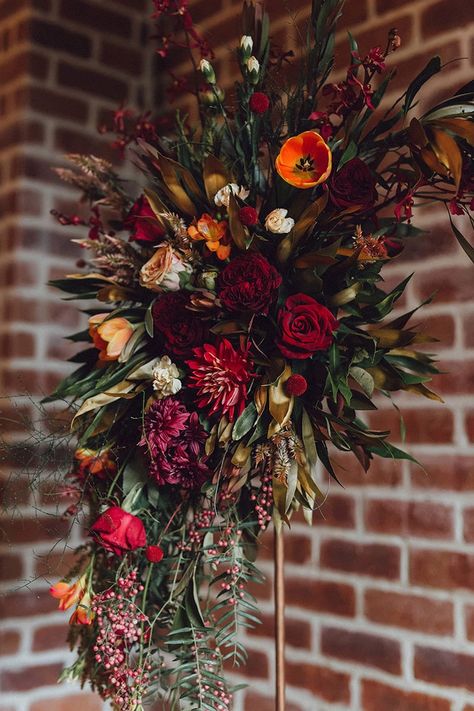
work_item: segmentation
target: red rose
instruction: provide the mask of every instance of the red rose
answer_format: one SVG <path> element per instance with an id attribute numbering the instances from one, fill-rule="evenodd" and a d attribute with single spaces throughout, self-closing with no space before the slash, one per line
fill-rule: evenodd
<path id="1" fill-rule="evenodd" d="M 132 551 L 146 545 L 146 535 L 143 523 L 139 518 L 129 513 L 117 506 L 113 506 L 106 510 L 95 522 L 91 528 L 91 532 L 95 537 L 98 543 L 104 548 L 118 556 L 123 556 L 126 551 Z"/>
<path id="2" fill-rule="evenodd" d="M 159 242 L 165 234 L 165 232 L 152 209 L 146 197 L 143 194 L 133 205 L 124 221 L 124 227 L 131 231 L 130 240 L 145 243 L 153 244 Z"/>
<path id="3" fill-rule="evenodd" d="M 302 359 L 309 358 L 317 351 L 328 349 L 333 340 L 333 333 L 338 327 L 338 322 L 327 308 L 308 295 L 301 293 L 288 297 L 278 314 L 278 323 L 280 331 L 277 344 L 282 354 L 287 358 Z"/>
<path id="4" fill-rule="evenodd" d="M 338 208 L 343 209 L 353 206 L 359 206 L 359 211 L 364 211 L 372 207 L 377 199 L 377 194 L 374 176 L 366 164 L 360 158 L 354 158 L 346 163 L 337 173 L 334 173 L 330 182 L 330 198 L 333 205 Z"/>
<path id="5" fill-rule="evenodd" d="M 275 290 L 281 285 L 282 277 L 263 255 L 255 252 L 248 252 L 234 258 L 223 270 L 218 277 L 217 286 L 218 294 L 222 304 L 227 311 L 249 311 L 255 313 L 260 312 L 267 313 Z"/>
<path id="6" fill-rule="evenodd" d="M 201 318 L 187 308 L 190 303 L 189 294 L 182 291 L 165 293 L 153 304 L 152 313 L 155 333 L 163 339 L 165 350 L 177 356 L 187 356 L 191 355 L 193 348 L 200 345 L 204 342 L 207 330 Z"/>
<path id="7" fill-rule="evenodd" d="M 250 206 L 246 206 L 239 209 L 239 218 L 241 223 L 246 226 L 253 226 L 257 224 L 258 220 L 258 214 L 256 209 Z"/>
<path id="8" fill-rule="evenodd" d="M 156 545 L 148 545 L 145 551 L 145 555 L 148 561 L 152 563 L 158 563 L 163 559 L 164 555 L 164 551 L 160 546 Z"/>
<path id="9" fill-rule="evenodd" d="M 260 115 L 265 113 L 268 109 L 270 105 L 270 99 L 265 93 L 261 92 L 254 92 L 251 96 L 249 102 L 249 107 L 252 112 Z"/>

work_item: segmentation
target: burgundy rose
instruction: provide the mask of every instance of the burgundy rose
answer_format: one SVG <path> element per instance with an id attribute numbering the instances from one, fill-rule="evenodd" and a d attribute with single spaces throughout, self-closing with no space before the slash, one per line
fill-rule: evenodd
<path id="1" fill-rule="evenodd" d="M 288 297 L 278 314 L 278 323 L 280 331 L 277 344 L 282 354 L 287 358 L 302 359 L 311 357 L 315 352 L 328 349 L 333 341 L 333 333 L 338 327 L 338 322 L 329 310 L 310 296 L 301 293 Z"/>
<path id="2" fill-rule="evenodd" d="M 219 275 L 217 284 L 218 294 L 222 304 L 227 310 L 235 312 L 248 311 L 255 313 L 261 312 L 267 313 L 275 291 L 280 286 L 282 279 L 280 274 L 268 261 L 263 255 L 255 252 L 248 252 L 233 259 L 223 270 Z"/>
<path id="3" fill-rule="evenodd" d="M 91 528 L 91 532 L 94 536 L 99 544 L 104 548 L 118 556 L 123 556 L 126 551 L 132 551 L 146 545 L 146 535 L 143 523 L 139 518 L 129 513 L 117 506 L 112 506 L 103 513 L 95 522 Z"/>
<path id="4" fill-rule="evenodd" d="M 159 222 L 146 197 L 143 195 L 136 200 L 124 221 L 124 227 L 131 231 L 130 240 L 143 243 L 154 244 L 158 242 L 163 238 L 165 231 Z"/>
<path id="5" fill-rule="evenodd" d="M 176 356 L 187 356 L 191 355 L 193 348 L 203 344 L 207 330 L 201 318 L 187 308 L 190 303 L 190 298 L 187 292 L 179 291 L 164 293 L 153 305 L 152 313 L 155 333 L 161 335 L 166 350 Z"/>
<path id="6" fill-rule="evenodd" d="M 346 163 L 338 172 L 333 174 L 330 183 L 330 198 L 333 205 L 340 209 L 346 209 L 353 206 L 358 206 L 360 212 L 364 211 L 372 207 L 377 199 L 377 192 L 375 186 L 375 180 L 371 171 L 365 163 L 359 158 L 354 158 Z"/>

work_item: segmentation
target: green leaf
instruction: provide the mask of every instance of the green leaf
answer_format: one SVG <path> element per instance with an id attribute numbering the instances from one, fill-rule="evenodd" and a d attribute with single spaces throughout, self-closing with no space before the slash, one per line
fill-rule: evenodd
<path id="1" fill-rule="evenodd" d="M 349 143 L 344 151 L 338 164 L 338 170 L 340 170 L 344 164 L 348 162 L 358 155 L 358 147 L 356 143 L 351 139 Z"/>
<path id="2" fill-rule="evenodd" d="M 433 76 L 441 70 L 441 61 L 439 56 L 434 56 L 427 64 L 424 68 L 411 83 L 405 93 L 405 101 L 403 105 L 403 111 L 406 116 L 412 105 L 415 97 L 423 85 Z"/>
<path id="3" fill-rule="evenodd" d="M 152 310 L 155 300 L 150 303 L 150 304 L 146 310 L 144 320 L 146 333 L 148 334 L 150 338 L 153 338 L 154 332 L 154 324 Z"/>
<path id="4" fill-rule="evenodd" d="M 241 440 L 249 431 L 255 423 L 257 418 L 257 413 L 255 405 L 253 401 L 251 401 L 238 418 L 235 423 L 232 432 L 232 439 L 235 441 Z"/>
<path id="5" fill-rule="evenodd" d="M 358 366 L 354 366 L 350 368 L 349 373 L 360 386 L 366 395 L 371 398 L 373 394 L 375 385 L 374 380 L 371 374 L 364 369 Z"/>

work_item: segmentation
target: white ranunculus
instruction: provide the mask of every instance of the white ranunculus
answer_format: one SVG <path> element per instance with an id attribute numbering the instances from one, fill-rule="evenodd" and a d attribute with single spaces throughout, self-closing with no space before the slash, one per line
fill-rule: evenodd
<path id="1" fill-rule="evenodd" d="M 277 208 L 270 212 L 265 219 L 265 226 L 268 231 L 278 234 L 288 234 L 293 228 L 295 223 L 293 218 L 287 217 L 288 211 L 282 208 Z"/>
<path id="2" fill-rule="evenodd" d="M 153 387 L 159 399 L 172 395 L 174 395 L 181 389 L 182 384 L 179 378 L 179 372 L 177 366 L 171 361 L 169 357 L 165 355 L 157 362 L 152 371 L 153 379 Z"/>
<path id="3" fill-rule="evenodd" d="M 215 204 L 219 207 L 223 206 L 228 207 L 231 194 L 238 197 L 242 200 L 245 200 L 248 196 L 250 191 L 245 188 L 234 183 L 229 183 L 222 188 L 215 194 L 214 199 Z"/>

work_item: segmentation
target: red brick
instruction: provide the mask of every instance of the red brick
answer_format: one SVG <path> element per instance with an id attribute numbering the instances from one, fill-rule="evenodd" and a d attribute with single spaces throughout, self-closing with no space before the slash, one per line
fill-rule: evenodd
<path id="1" fill-rule="evenodd" d="M 24 543 L 35 543 L 42 540 L 56 540 L 65 536 L 71 524 L 54 516 L 46 517 L 28 518 L 17 516 L 16 517 L 2 520 L 1 525 L 2 536 L 7 542 Z"/>
<path id="2" fill-rule="evenodd" d="M 285 620 L 285 631 L 286 643 L 290 646 L 298 648 L 311 649 L 311 626 L 309 622 L 292 618 L 286 615 Z M 275 634 L 274 625 L 274 615 L 260 615 L 261 620 L 261 624 L 252 629 L 248 630 L 248 634 L 251 636 L 274 638 Z"/>
<path id="3" fill-rule="evenodd" d="M 367 530 L 383 533 L 446 539 L 453 537 L 453 512 L 452 507 L 441 504 L 426 502 L 410 502 L 395 500 L 386 500 L 374 499 L 366 502 L 365 513 L 365 525 Z"/>
<path id="4" fill-rule="evenodd" d="M 355 595 L 354 590 L 350 585 L 328 581 L 313 581 L 306 578 L 299 579 L 295 578 L 287 578 L 285 586 L 286 592 L 286 605 L 302 607 L 313 611 L 324 612 L 347 617 L 353 617 L 355 613 Z"/>
<path id="5" fill-rule="evenodd" d="M 473 22 L 472 8 L 463 0 L 441 0 L 441 1 L 431 5 L 422 12 L 420 20 L 423 36 L 428 38 L 438 34 L 442 34 L 450 30 L 465 26 Z"/>
<path id="6" fill-rule="evenodd" d="M 338 495 L 330 491 L 324 503 L 315 511 L 313 523 L 327 526 L 335 526 L 341 528 L 353 528 L 355 524 L 354 502 L 353 498 L 345 495 Z"/>
<path id="7" fill-rule="evenodd" d="M 14 332 L 12 333 L 5 333 L 0 339 L 0 351 L 5 358 L 26 358 L 34 356 L 35 350 L 35 339 L 33 334 L 24 332 Z"/>
<path id="8" fill-rule="evenodd" d="M 353 455 L 340 452 L 336 452 L 330 456 L 339 479 L 344 486 L 379 486 L 396 487 L 401 483 L 402 471 L 402 465 L 400 461 L 379 458 L 374 460 L 371 464 L 369 471 L 365 472 L 359 463 Z"/>
<path id="9" fill-rule="evenodd" d="M 4 582 L 19 579 L 23 573 L 23 564 L 20 556 L 8 553 L 0 553 L 0 580 Z M 5 505 L 3 501 L 1 502 Z"/>
<path id="10" fill-rule="evenodd" d="M 87 119 L 89 110 L 88 105 L 85 101 L 45 87 L 31 86 L 29 89 L 29 101 L 32 109 L 46 115 L 69 120 L 84 124 Z"/>
<path id="11" fill-rule="evenodd" d="M 455 551 L 423 549 L 415 549 L 410 552 L 410 580 L 411 584 L 448 589 L 454 589 L 459 588 L 474 589 L 474 555 Z"/>
<path id="12" fill-rule="evenodd" d="M 364 608 L 366 617 L 370 620 L 377 623 L 415 630 L 428 634 L 447 635 L 453 633 L 453 607 L 452 602 L 430 599 L 424 596 L 413 595 L 374 589 L 368 589 L 365 594 Z"/>
<path id="13" fill-rule="evenodd" d="M 464 339 L 465 345 L 469 348 L 474 348 L 474 312 L 468 314 L 464 316 L 463 322 L 464 328 Z"/>
<path id="14" fill-rule="evenodd" d="M 414 283 L 419 299 L 428 298 L 435 290 L 436 294 L 435 303 L 440 303 L 456 301 L 462 302 L 468 302 L 472 297 L 472 268 L 468 265 L 464 266 L 453 266 L 449 268 L 431 269 L 426 272 L 418 274 Z"/>
<path id="15" fill-rule="evenodd" d="M 474 393 L 474 360 L 469 360 L 467 357 L 462 360 L 451 361 L 443 359 L 440 363 L 440 367 L 443 371 L 440 375 L 436 377 L 436 388 L 439 393 L 444 394 L 470 394 Z"/>
<path id="16" fill-rule="evenodd" d="M 127 99 L 128 88 L 126 83 L 105 73 L 73 65 L 68 62 L 61 61 L 58 66 L 57 79 L 59 84 L 64 87 L 70 89 L 77 89 L 90 94 L 103 98 L 105 97 L 115 102 L 123 102 Z"/>
<path id="17" fill-rule="evenodd" d="M 48 72 L 49 64 L 48 58 L 42 54 L 31 49 L 16 54 L 7 60 L 3 61 L 0 67 L 0 77 L 3 87 L 10 82 L 29 76 L 42 80 L 46 78 Z"/>
<path id="18" fill-rule="evenodd" d="M 252 678 L 267 678 L 269 673 L 269 663 L 267 654 L 254 649 L 248 648 L 247 650 L 248 654 L 247 665 L 246 663 L 245 671 L 246 675 Z"/>
<path id="19" fill-rule="evenodd" d="M 465 420 L 466 431 L 470 442 L 474 442 L 474 411 L 470 411 L 466 413 Z"/>
<path id="20" fill-rule="evenodd" d="M 109 142 L 95 138 L 82 131 L 62 127 L 58 127 L 55 132 L 55 148 L 62 152 L 72 152 L 84 154 L 92 153 L 108 160 L 112 160 L 116 157 L 116 153 Z"/>
<path id="21" fill-rule="evenodd" d="M 428 316 L 423 315 L 420 321 L 420 331 L 437 339 L 441 342 L 441 347 L 446 348 L 450 347 L 454 345 L 456 327 L 452 316 L 445 314 L 436 314 L 438 315 Z M 421 347 L 426 350 L 432 352 L 433 348 L 433 344 L 431 343 Z M 435 379 L 435 385 L 439 381 Z M 417 346 L 418 350 L 421 346 Z"/>
<path id="22" fill-rule="evenodd" d="M 274 699 L 259 694 L 248 689 L 245 696 L 245 703 L 244 705 L 245 711 L 254 711 L 258 708 L 258 711 L 275 711 L 275 703 Z M 285 711 L 308 711 L 301 706 L 290 703 L 286 705 Z"/>
<path id="23" fill-rule="evenodd" d="M 352 541 L 332 539 L 323 541 L 321 545 L 321 567 L 344 571 L 361 575 L 391 579 L 399 579 L 400 571 L 400 552 L 398 547 L 392 545 L 374 544 L 359 544 Z"/>
<path id="24" fill-rule="evenodd" d="M 30 38 L 33 44 L 38 44 L 53 50 L 65 52 L 83 58 L 89 58 L 92 44 L 90 39 L 87 35 L 69 30 L 64 25 L 45 21 L 34 17 L 30 22 L 28 30 Z"/>
<path id="25" fill-rule="evenodd" d="M 286 663 L 286 680 L 289 686 L 293 686 L 298 689 L 306 689 L 319 698 L 323 699 L 331 703 L 350 703 L 350 679 L 349 675 L 341 672 L 337 672 L 322 666 L 302 662 Z"/>
<path id="26" fill-rule="evenodd" d="M 34 216 L 38 216 L 41 214 L 42 196 L 40 192 L 29 189 L 19 189 L 12 192 L 6 193 L 0 197 L 0 214 L 7 215 L 15 215 L 22 214 Z M 19 267 L 15 264 L 6 271 L 5 279 L 9 280 L 8 285 L 13 285 L 10 275 L 10 271 L 14 271 Z M 2 285 L 6 285 L 6 281 L 1 281 Z"/>
<path id="27" fill-rule="evenodd" d="M 60 7 L 60 16 L 95 31 L 98 27 L 106 29 L 110 33 L 126 38 L 130 37 L 131 31 L 131 23 L 130 18 L 123 14 L 101 7 L 99 4 L 86 2 L 85 0 L 62 0 Z"/>
<path id="28" fill-rule="evenodd" d="M 371 680 L 362 680 L 362 705 L 363 711 L 451 711 L 451 702 L 445 699 L 440 699 L 433 696 L 422 693 L 408 691 L 388 686 L 379 682 Z"/>
<path id="29" fill-rule="evenodd" d="M 464 520 L 464 539 L 468 542 L 474 542 L 474 508 L 468 508 L 464 510 L 463 522 Z"/>
<path id="30" fill-rule="evenodd" d="M 37 121 L 25 121 L 16 121 L 4 127 L 0 133 L 0 150 L 19 144 L 32 143 L 38 144 L 43 142 L 44 138 L 44 127 Z"/>
<path id="31" fill-rule="evenodd" d="M 336 628 L 323 627 L 321 633 L 321 650 L 324 655 L 381 669 L 392 674 L 399 674 L 401 670 L 401 662 L 400 645 L 397 641 L 376 635 Z"/>
<path id="32" fill-rule="evenodd" d="M 64 625 L 54 624 L 56 625 L 45 625 L 34 630 L 33 636 L 32 647 L 32 651 L 47 651 L 51 649 L 65 648 L 68 631 L 68 626 L 66 622 Z"/>
<path id="33" fill-rule="evenodd" d="M 421 469 L 417 466 L 411 464 L 411 475 L 412 485 L 419 488 L 428 488 L 459 491 L 470 491 L 474 490 L 474 458 L 460 455 L 453 455 L 433 456 L 423 455 L 423 465 L 426 469 L 426 472 Z"/>
<path id="34" fill-rule="evenodd" d="M 403 419 L 406 429 L 406 444 L 402 445 L 406 450 L 409 444 L 438 442 L 439 443 L 451 443 L 453 439 L 454 426 L 452 412 L 445 407 L 438 406 L 430 408 L 404 409 L 403 414 Z M 369 421 L 372 427 L 382 430 L 387 430 L 391 432 L 390 440 L 397 443 L 401 443 L 400 424 L 400 417 L 395 410 L 381 410 L 370 414 Z"/>
<path id="35" fill-rule="evenodd" d="M 78 560 L 72 550 L 64 550 L 61 552 L 51 552 L 45 555 L 35 555 L 35 573 L 39 578 L 54 579 L 64 577 Z"/>
<path id="36" fill-rule="evenodd" d="M 15 691 L 29 691 L 44 686 L 56 684 L 63 667 L 61 663 L 54 664 L 33 666 L 19 668 L 17 667 L 13 670 L 2 670 L 0 677 L 0 683 L 1 687 L 4 692 Z"/>
<path id="37" fill-rule="evenodd" d="M 474 656 L 466 654 L 458 653 L 443 649 L 438 649 L 429 647 L 415 646 L 414 672 L 416 678 L 436 684 L 440 686 L 455 687 L 462 687 L 474 692 L 474 676 L 472 672 L 474 665 Z"/>
<path id="38" fill-rule="evenodd" d="M 103 703 L 98 695 L 82 692 L 79 694 L 69 695 L 58 698 L 43 699 L 32 703 L 29 707 L 29 711 L 71 711 L 71 709 L 79 709 L 82 711 L 101 711 L 103 708 Z"/>
<path id="39" fill-rule="evenodd" d="M 311 540 L 308 536 L 290 533 L 290 535 L 285 536 L 285 556 L 294 563 L 307 564 L 311 557 Z"/>
<path id="40" fill-rule="evenodd" d="M 108 41 L 104 41 L 101 48 L 100 56 L 100 60 L 103 65 L 114 68 L 132 76 L 137 76 L 143 71 L 143 61 L 141 53 L 138 50 Z"/>
<path id="41" fill-rule="evenodd" d="M 466 635 L 469 640 L 474 641 L 474 605 L 465 605 L 465 623 Z"/>
<path id="42" fill-rule="evenodd" d="M 14 630 L 10 629 L 0 629 L 0 655 L 11 655 L 16 653 L 19 651 L 20 641 L 20 636 L 18 632 Z"/>

